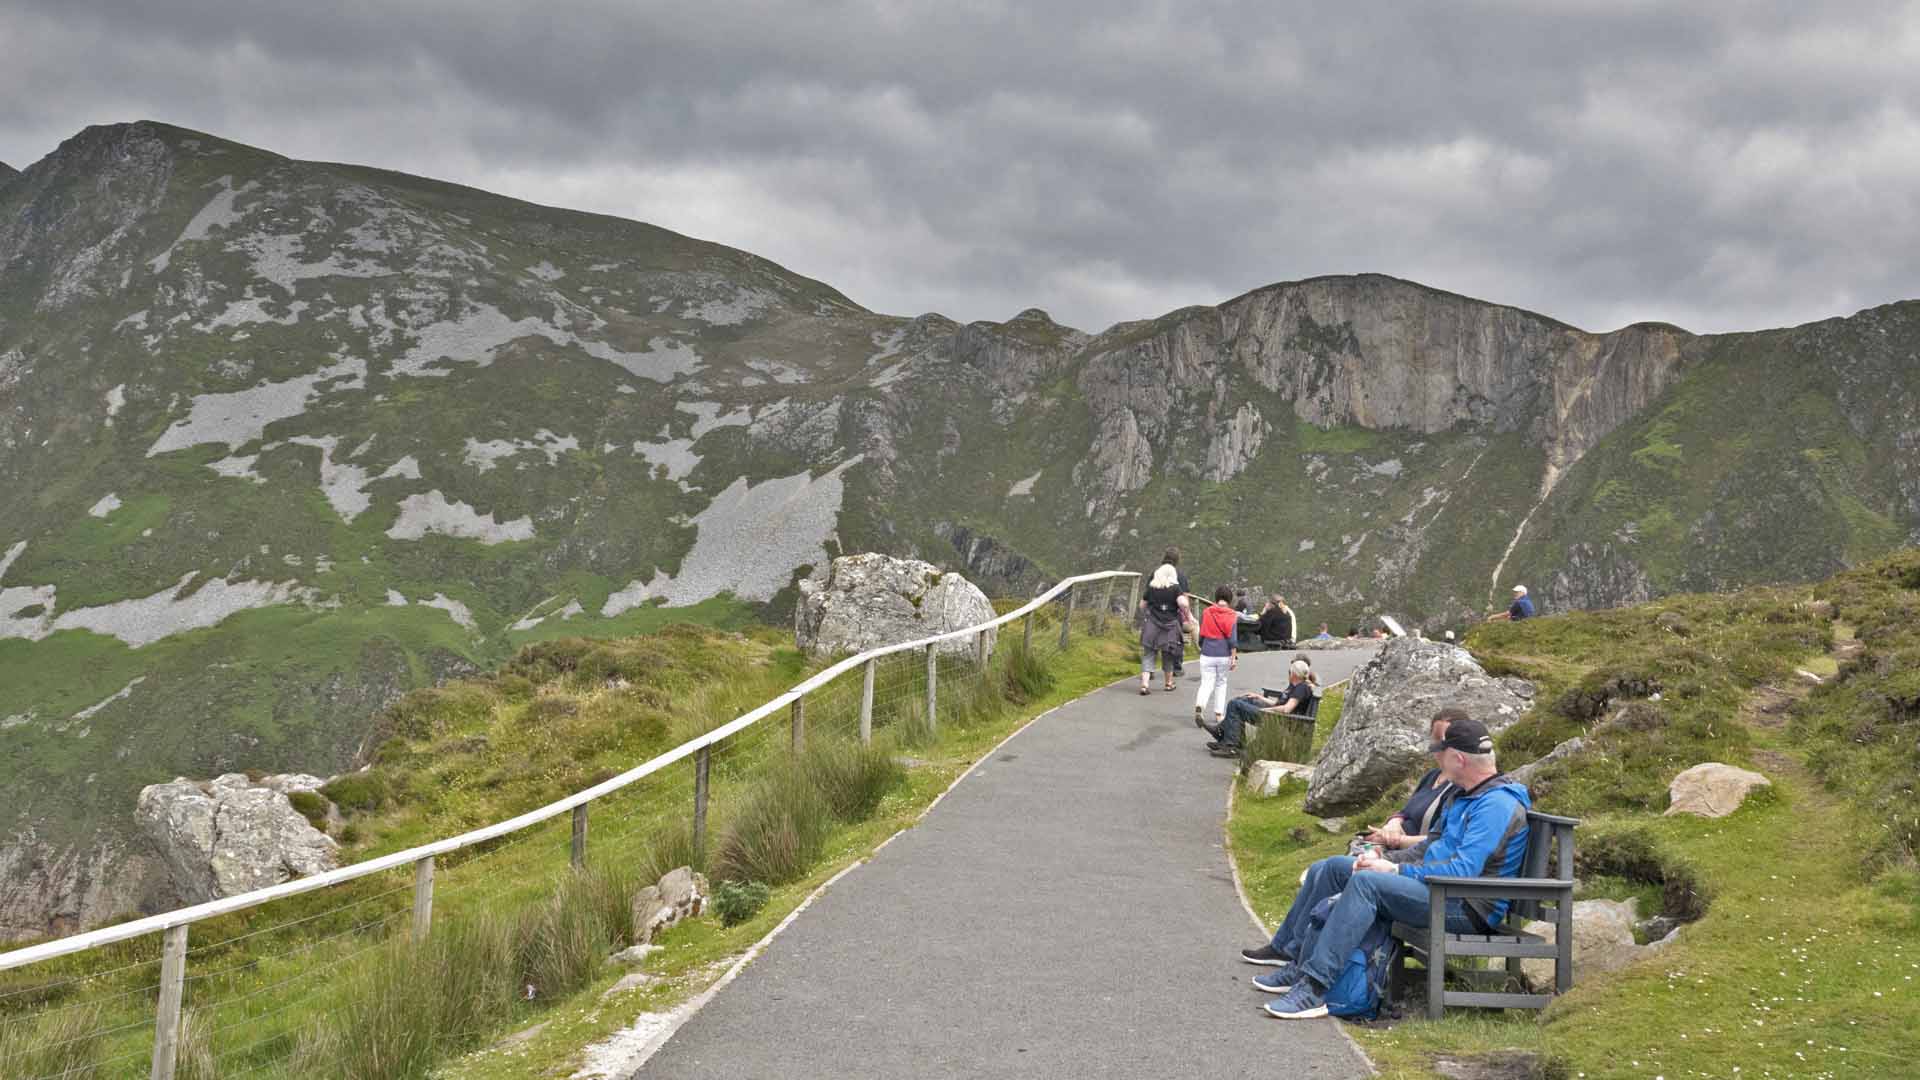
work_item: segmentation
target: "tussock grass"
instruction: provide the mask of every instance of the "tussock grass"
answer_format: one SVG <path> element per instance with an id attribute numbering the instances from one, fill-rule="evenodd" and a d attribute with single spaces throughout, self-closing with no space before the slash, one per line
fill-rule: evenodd
<path id="1" fill-rule="evenodd" d="M 104 1038 L 100 1033 L 103 1013 L 99 1007 L 82 1004 L 77 1007 L 50 1012 L 43 1015 L 0 1019 L 0 1077 L 57 1077 L 61 1080 L 89 1080 L 102 1075 L 101 1063 L 104 1056 Z"/>

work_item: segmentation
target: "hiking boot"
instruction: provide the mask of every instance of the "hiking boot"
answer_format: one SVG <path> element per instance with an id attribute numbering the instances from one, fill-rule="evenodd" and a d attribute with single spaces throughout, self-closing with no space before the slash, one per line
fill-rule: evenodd
<path id="1" fill-rule="evenodd" d="M 1268 1002 L 1264 1009 L 1269 1015 L 1284 1019 L 1311 1019 L 1327 1016 L 1323 991 L 1309 978 L 1303 978 L 1277 1000 Z"/>
<path id="2" fill-rule="evenodd" d="M 1203 730 L 1212 737 L 1215 742 L 1219 739 L 1222 733 L 1218 725 L 1212 725 L 1202 724 Z"/>
<path id="3" fill-rule="evenodd" d="M 1240 954 L 1246 963 L 1262 966 L 1277 967 L 1286 965 L 1291 961 L 1268 944 L 1257 948 L 1243 949 Z"/>
<path id="4" fill-rule="evenodd" d="M 1269 993 L 1286 994 L 1295 986 L 1305 981 L 1305 974 L 1295 965 L 1288 963 L 1272 971 L 1263 973 L 1252 978 L 1252 983 L 1256 988 Z"/>
<path id="5" fill-rule="evenodd" d="M 1194 722 L 1196 726 L 1205 729 L 1206 725 L 1203 718 L 1203 707 L 1197 704 L 1194 708 Z"/>
<path id="6" fill-rule="evenodd" d="M 1226 745 L 1215 745 L 1211 747 L 1210 752 L 1213 756 L 1223 758 L 1238 758 L 1241 753 L 1241 747 L 1237 744 L 1230 744 Z"/>

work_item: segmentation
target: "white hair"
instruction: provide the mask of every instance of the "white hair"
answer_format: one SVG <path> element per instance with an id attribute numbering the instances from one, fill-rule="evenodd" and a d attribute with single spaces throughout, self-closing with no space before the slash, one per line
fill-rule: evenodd
<path id="1" fill-rule="evenodd" d="M 1528 594 L 1527 586 L 1521 585 L 1514 586 L 1512 591 L 1517 595 L 1524 596 Z"/>
<path id="2" fill-rule="evenodd" d="M 1496 770 L 1495 754 L 1491 752 L 1480 754 L 1462 752 L 1462 756 L 1466 763 L 1478 769 Z"/>
<path id="3" fill-rule="evenodd" d="M 1170 563 L 1164 563 L 1155 570 L 1149 582 L 1149 587 L 1156 588 L 1164 588 L 1176 586 L 1179 580 L 1177 568 Z"/>

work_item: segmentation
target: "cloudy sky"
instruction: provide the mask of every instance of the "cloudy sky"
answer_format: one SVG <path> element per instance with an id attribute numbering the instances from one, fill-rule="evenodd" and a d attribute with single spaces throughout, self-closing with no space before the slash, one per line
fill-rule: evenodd
<path id="1" fill-rule="evenodd" d="M 866 0 L 757 3 L 187 0 L 0 0 L 0 160 L 23 168 L 85 125 L 152 117 L 300 157 L 360 162 L 458 181 L 536 201 L 629 216 L 753 251 L 824 280 L 875 310 L 1000 319 L 1036 304 L 1083 329 L 1221 300 L 1262 284 L 1328 273 L 1380 271 L 1547 313 L 1596 331 L 1654 318 L 1705 331 L 1792 324 L 1920 293 L 1920 5 L 1784 1 L 1708 5 L 1601 0 L 1389 5 Z"/>

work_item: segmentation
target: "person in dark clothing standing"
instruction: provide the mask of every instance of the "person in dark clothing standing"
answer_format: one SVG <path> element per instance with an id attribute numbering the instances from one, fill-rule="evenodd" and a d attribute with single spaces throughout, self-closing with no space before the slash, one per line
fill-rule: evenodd
<path id="1" fill-rule="evenodd" d="M 1179 569 L 1180 551 L 1177 546 L 1169 545 L 1163 554 L 1163 565 L 1174 567 L 1177 580 L 1177 588 L 1184 598 L 1191 594 L 1190 582 L 1186 573 Z M 1184 655 L 1185 641 L 1183 633 L 1178 649 L 1173 653 L 1174 664 L 1171 677 L 1177 679 L 1184 676 Z M 1183 604 L 1189 602 L 1183 598 Z"/>
<path id="2" fill-rule="evenodd" d="M 1191 616 L 1187 598 L 1178 584 L 1177 572 L 1171 564 L 1163 564 L 1151 576 L 1143 593 L 1137 617 L 1141 627 L 1142 660 L 1140 694 L 1150 694 L 1149 685 L 1156 661 L 1165 675 L 1165 690 L 1173 690 L 1176 675 L 1174 665 L 1184 645 L 1183 631 Z"/>

